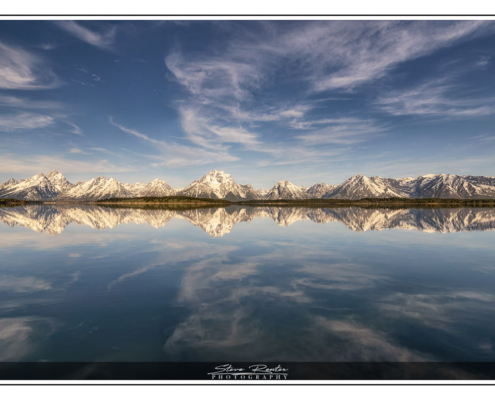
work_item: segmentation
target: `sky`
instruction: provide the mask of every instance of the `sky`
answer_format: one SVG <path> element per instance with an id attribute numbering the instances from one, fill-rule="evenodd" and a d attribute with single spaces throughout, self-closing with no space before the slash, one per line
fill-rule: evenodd
<path id="1" fill-rule="evenodd" d="M 62 20 L 56 21 L 0 21 L 0 181 L 23 178 L 57 169 L 73 182 L 104 176 L 131 183 L 161 178 L 175 187 L 183 187 L 215 168 L 230 173 L 238 183 L 267 188 L 284 179 L 306 187 L 318 182 L 337 184 L 356 174 L 397 178 L 435 173 L 495 176 L 495 21 L 368 21 L 364 20 L 332 21 L 131 21 Z"/>

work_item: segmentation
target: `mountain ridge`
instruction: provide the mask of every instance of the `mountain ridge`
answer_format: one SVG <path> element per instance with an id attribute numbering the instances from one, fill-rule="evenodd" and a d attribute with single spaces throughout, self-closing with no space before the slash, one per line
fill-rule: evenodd
<path id="1" fill-rule="evenodd" d="M 45 174 L 41 173 L 26 179 L 16 180 L 12 178 L 0 185 L 0 198 L 37 201 L 76 201 L 99 200 L 116 198 L 183 196 L 241 201 L 252 200 L 338 199 L 358 200 L 364 198 L 441 198 L 464 199 L 488 199 L 495 198 L 495 177 L 483 176 L 440 174 L 429 174 L 413 178 L 385 178 L 376 176 L 370 177 L 360 174 L 351 177 L 339 185 L 331 185 L 324 183 L 318 183 L 310 187 L 298 186 L 288 181 L 279 181 L 269 190 L 253 188 L 250 184 L 241 185 L 235 182 L 231 175 L 220 170 L 214 170 L 183 188 L 175 189 L 165 181 L 158 178 L 146 184 L 141 182 L 133 184 L 119 182 L 114 178 L 96 177 L 86 181 L 71 183 L 59 172 L 55 170 Z"/>

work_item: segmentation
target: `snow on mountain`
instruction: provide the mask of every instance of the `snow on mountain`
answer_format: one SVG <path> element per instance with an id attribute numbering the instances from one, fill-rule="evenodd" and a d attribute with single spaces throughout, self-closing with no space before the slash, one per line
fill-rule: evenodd
<path id="1" fill-rule="evenodd" d="M 405 184 L 404 188 L 409 191 L 410 197 L 441 198 L 455 198 L 459 199 L 478 198 L 491 198 L 495 197 L 495 179 L 488 177 L 478 177 L 468 176 L 470 177 L 446 174 L 442 174 L 436 175 L 431 174 L 422 176 Z"/>
<path id="2" fill-rule="evenodd" d="M 236 183 L 231 176 L 231 175 L 219 170 L 213 170 L 206 175 L 205 175 L 199 180 L 193 182 L 188 186 L 177 193 L 177 195 L 194 197 L 215 198 L 221 198 L 229 200 L 248 200 L 260 198 L 258 194 L 251 185 L 241 185 Z"/>
<path id="3" fill-rule="evenodd" d="M 137 197 L 160 197 L 171 196 L 175 195 L 176 191 L 166 182 L 160 179 L 156 179 L 145 185 L 141 189 L 136 192 Z"/>
<path id="4" fill-rule="evenodd" d="M 124 188 L 129 194 L 132 197 L 137 197 L 140 195 L 138 194 L 146 185 L 147 184 L 140 182 L 139 182 L 135 184 L 124 183 L 122 184 Z"/>
<path id="5" fill-rule="evenodd" d="M 91 200 L 113 198 L 117 197 L 120 198 L 131 197 L 131 193 L 127 190 L 123 184 L 112 178 L 97 177 L 85 182 L 79 182 L 70 189 L 60 195 L 59 199 L 66 200 Z"/>
<path id="6" fill-rule="evenodd" d="M 265 196 L 265 199 L 269 200 L 286 199 L 308 199 L 312 197 L 298 186 L 288 181 L 280 181 L 274 186 L 273 186 Z"/>
<path id="7" fill-rule="evenodd" d="M 40 200 L 47 200 L 56 198 L 61 193 L 60 186 L 65 183 L 58 176 L 52 175 L 55 178 L 53 184 L 48 177 L 41 173 L 27 179 L 17 182 L 12 179 L 6 182 L 0 190 L 0 198 L 8 198 L 29 200 L 33 201 Z"/>
<path id="8" fill-rule="evenodd" d="M 0 184 L 0 190 L 4 189 L 10 186 L 14 185 L 18 183 L 19 182 L 12 178 L 10 178 L 10 179 L 2 184 Z"/>
<path id="9" fill-rule="evenodd" d="M 399 197 L 408 197 L 406 193 L 404 193 L 397 181 L 397 180 L 389 178 L 373 177 L 367 177 L 363 175 L 357 175 L 348 179 L 342 184 L 337 186 L 334 191 L 323 196 L 323 198 L 349 199 L 354 200 L 370 197 L 376 198 Z"/>
<path id="10" fill-rule="evenodd" d="M 53 170 L 45 175 L 45 176 L 59 192 L 63 192 L 73 187 L 74 185 L 67 180 L 64 175 L 59 172 L 55 170 Z"/>
<path id="11" fill-rule="evenodd" d="M 315 198 L 321 198 L 326 195 L 331 195 L 333 191 L 337 188 L 338 185 L 330 185 L 323 183 L 317 183 L 306 190 L 306 193 Z"/>
<path id="12" fill-rule="evenodd" d="M 259 197 L 260 198 L 264 198 L 268 192 L 269 191 L 263 188 L 259 188 L 261 189 L 257 189 L 256 191 Z"/>

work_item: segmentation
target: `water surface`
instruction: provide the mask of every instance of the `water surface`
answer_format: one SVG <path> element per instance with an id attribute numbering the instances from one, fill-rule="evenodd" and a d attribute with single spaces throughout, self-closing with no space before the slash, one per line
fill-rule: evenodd
<path id="1" fill-rule="evenodd" d="M 405 209 L 236 207 L 174 211 L 163 209 L 134 209 L 87 206 L 26 206 L 0 208 L 0 361 L 422 361 L 495 361 L 495 210 L 470 208 L 450 209 Z"/>

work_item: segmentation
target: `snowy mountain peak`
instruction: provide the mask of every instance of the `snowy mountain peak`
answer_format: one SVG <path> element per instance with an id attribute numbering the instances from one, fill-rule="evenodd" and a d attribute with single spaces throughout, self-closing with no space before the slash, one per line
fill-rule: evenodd
<path id="1" fill-rule="evenodd" d="M 274 186 L 273 186 L 265 196 L 265 199 L 271 200 L 286 199 L 306 199 L 312 197 L 304 190 L 300 187 L 288 181 L 280 181 Z"/>
<path id="2" fill-rule="evenodd" d="M 202 177 L 199 181 L 203 183 L 207 183 L 206 182 L 215 184 L 216 183 L 221 184 L 227 182 L 234 182 L 234 181 L 231 175 L 224 172 L 225 171 L 217 170 L 212 170 L 207 174 Z"/>
<path id="3" fill-rule="evenodd" d="M 36 181 L 44 180 L 46 179 L 45 175 L 42 173 L 38 173 L 40 174 L 35 175 L 29 179 L 34 180 L 38 180 Z"/>
<path id="4" fill-rule="evenodd" d="M 148 184 L 143 186 L 140 190 L 136 192 L 137 197 L 162 197 L 171 196 L 176 194 L 176 190 L 175 190 L 166 182 L 160 179 L 155 179 Z"/>
<path id="5" fill-rule="evenodd" d="M 192 182 L 191 184 L 177 193 L 178 195 L 195 197 L 216 198 L 222 198 L 230 200 L 247 200 L 260 198 L 259 194 L 249 185 L 241 185 L 236 183 L 230 174 L 228 174 L 220 170 L 211 170 L 208 174 L 203 176 L 200 180 Z"/>
<path id="6" fill-rule="evenodd" d="M 1 185 L 0 186 L 1 187 L 5 187 L 17 184 L 19 182 L 14 179 L 15 178 L 10 178 L 10 179 Z"/>
<path id="7" fill-rule="evenodd" d="M 48 173 L 44 175 L 49 178 L 52 177 L 60 175 L 63 176 L 61 173 L 56 170 L 53 170 Z"/>

